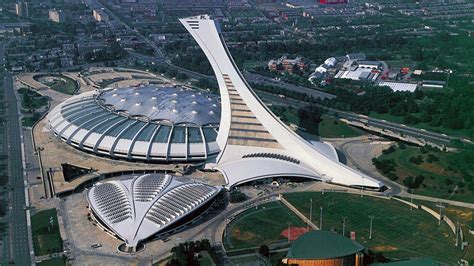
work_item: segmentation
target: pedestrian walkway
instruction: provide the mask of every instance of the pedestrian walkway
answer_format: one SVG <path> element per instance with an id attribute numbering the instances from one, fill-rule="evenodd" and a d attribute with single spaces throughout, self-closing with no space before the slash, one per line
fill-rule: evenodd
<path id="1" fill-rule="evenodd" d="M 319 230 L 319 227 L 317 226 L 308 218 L 295 207 L 290 203 L 280 194 L 279 197 L 280 201 L 302 220 L 307 224 L 314 230 Z"/>

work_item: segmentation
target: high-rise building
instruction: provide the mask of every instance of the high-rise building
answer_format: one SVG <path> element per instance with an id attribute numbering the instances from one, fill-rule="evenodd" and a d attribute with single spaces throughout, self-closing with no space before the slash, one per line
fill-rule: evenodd
<path id="1" fill-rule="evenodd" d="M 64 12 L 61 10 L 51 9 L 53 10 L 49 10 L 49 20 L 50 20 L 57 23 L 62 23 L 66 22 L 66 17 L 65 12 Z"/>
<path id="2" fill-rule="evenodd" d="M 93 11 L 93 15 L 94 19 L 98 22 L 107 22 L 109 20 L 109 16 L 103 10 L 95 9 Z"/>
<path id="3" fill-rule="evenodd" d="M 15 3 L 15 12 L 18 17 L 30 18 L 29 17 L 28 2 L 24 1 L 17 1 L 19 2 Z"/>
<path id="4" fill-rule="evenodd" d="M 348 0 L 319 0 L 320 4 L 343 4 L 348 3 Z"/>

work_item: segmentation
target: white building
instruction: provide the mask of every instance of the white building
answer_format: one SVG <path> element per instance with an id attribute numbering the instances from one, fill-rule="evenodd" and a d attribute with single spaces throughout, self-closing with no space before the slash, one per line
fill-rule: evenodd
<path id="1" fill-rule="evenodd" d="M 393 91 L 406 91 L 413 92 L 417 89 L 418 85 L 416 83 L 412 83 L 396 82 L 383 81 L 379 83 L 378 86 L 386 86 L 390 87 Z"/>
<path id="2" fill-rule="evenodd" d="M 204 161 L 221 152 L 216 142 L 217 132 L 220 119 L 220 106 L 218 97 L 202 92 L 177 87 L 146 85 L 135 87 L 110 88 L 99 91 L 86 92 L 72 97 L 57 106 L 48 114 L 47 119 L 51 130 L 59 139 L 76 148 L 99 155 L 113 158 L 151 162 L 189 162 Z"/>
<path id="3" fill-rule="evenodd" d="M 216 187 L 166 174 L 145 174 L 141 175 L 123 176 L 118 180 L 95 184 L 87 193 L 87 198 L 92 217 L 102 229 L 126 243 L 118 248 L 124 252 L 135 252 L 139 243 L 155 235 L 164 233 L 178 221 L 182 224 L 192 221 L 196 217 L 191 213 L 197 213 L 197 216 L 201 215 L 212 203 L 213 198 L 217 195 L 220 189 Z"/>
<path id="4" fill-rule="evenodd" d="M 326 59 L 324 63 L 326 65 L 329 67 L 334 67 L 336 65 L 337 61 L 337 59 L 333 57 Z"/>

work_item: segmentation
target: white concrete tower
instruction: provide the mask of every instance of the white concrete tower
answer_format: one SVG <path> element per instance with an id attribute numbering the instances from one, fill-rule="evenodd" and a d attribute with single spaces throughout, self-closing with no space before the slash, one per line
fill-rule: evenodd
<path id="1" fill-rule="evenodd" d="M 222 172 L 226 179 L 228 187 L 248 181 L 270 177 L 305 177 L 348 186 L 361 186 L 375 189 L 379 189 L 383 186 L 381 182 L 341 164 L 338 160 L 336 150 L 329 144 L 320 142 L 311 143 L 300 137 L 271 112 L 250 87 L 238 69 L 223 39 L 218 23 L 207 15 L 185 18 L 180 20 L 202 49 L 209 61 L 217 78 L 221 97 L 221 104 L 222 108 L 220 126 L 217 139 L 221 152 L 209 166 Z"/>

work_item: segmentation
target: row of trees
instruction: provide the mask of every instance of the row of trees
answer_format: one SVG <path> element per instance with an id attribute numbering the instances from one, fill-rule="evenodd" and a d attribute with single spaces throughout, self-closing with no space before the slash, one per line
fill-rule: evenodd
<path id="1" fill-rule="evenodd" d="M 167 264 L 169 266 L 176 266 L 187 265 L 191 266 L 195 265 L 199 265 L 199 257 L 198 253 L 202 251 L 207 251 L 211 257 L 215 260 L 217 256 L 212 247 L 208 239 L 204 239 L 199 241 L 192 241 L 181 243 L 177 246 L 173 247 L 171 250 L 173 257 Z"/>

